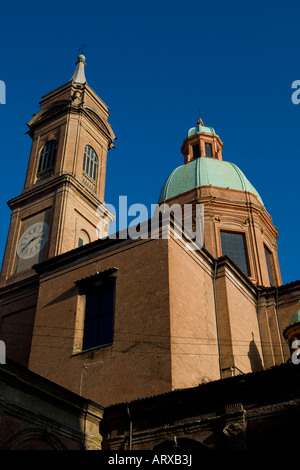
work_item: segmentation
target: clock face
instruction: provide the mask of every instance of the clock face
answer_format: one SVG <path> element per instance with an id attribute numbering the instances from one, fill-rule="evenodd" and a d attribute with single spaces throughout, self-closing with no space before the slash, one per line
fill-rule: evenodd
<path id="1" fill-rule="evenodd" d="M 48 239 L 49 230 L 49 226 L 44 222 L 37 222 L 29 227 L 23 234 L 20 239 L 17 248 L 17 255 L 22 259 L 28 259 L 33 257 L 40 252 L 45 245 Z"/>

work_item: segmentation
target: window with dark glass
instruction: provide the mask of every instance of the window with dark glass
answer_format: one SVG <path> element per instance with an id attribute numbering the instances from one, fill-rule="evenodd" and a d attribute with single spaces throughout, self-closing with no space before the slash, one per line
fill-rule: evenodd
<path id="1" fill-rule="evenodd" d="M 115 288 L 114 277 L 108 281 L 101 283 L 101 285 L 93 286 L 85 295 L 85 312 L 84 329 L 82 350 L 86 350 L 96 347 L 108 345 L 113 342 L 113 330 L 114 308 L 114 296 Z"/>
<path id="2" fill-rule="evenodd" d="M 51 140 L 46 143 L 41 151 L 39 161 L 37 173 L 40 174 L 49 170 L 53 169 L 54 165 L 56 149 L 56 142 L 55 140 Z"/>
<path id="3" fill-rule="evenodd" d="M 268 247 L 264 247 L 265 249 L 265 254 L 267 266 L 268 271 L 269 279 L 271 285 L 275 285 L 274 270 L 273 258 L 272 253 L 266 248 Z"/>
<path id="4" fill-rule="evenodd" d="M 83 242 L 84 243 L 82 238 L 80 237 L 79 236 L 78 243 L 78 247 L 79 247 L 83 246 Z"/>
<path id="5" fill-rule="evenodd" d="M 95 152 L 92 147 L 86 145 L 84 153 L 83 170 L 92 180 L 96 182 L 97 177 L 98 163 L 98 158 Z"/>
<path id="6" fill-rule="evenodd" d="M 246 249 L 245 238 L 243 233 L 233 232 L 229 232 L 221 231 L 221 241 L 222 251 L 223 255 L 229 256 L 242 271 L 248 276 L 249 274 L 249 269 L 248 265 Z"/>
<path id="7" fill-rule="evenodd" d="M 194 144 L 192 148 L 193 148 L 193 158 L 199 158 L 201 156 L 200 153 L 200 148 L 199 144 Z"/>
<path id="8" fill-rule="evenodd" d="M 206 157 L 208 157 L 212 158 L 212 145 L 209 143 L 205 143 L 205 153 Z"/>

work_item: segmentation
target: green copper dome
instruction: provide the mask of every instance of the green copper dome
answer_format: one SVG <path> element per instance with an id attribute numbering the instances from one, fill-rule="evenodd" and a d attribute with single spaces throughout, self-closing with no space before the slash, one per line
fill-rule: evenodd
<path id="1" fill-rule="evenodd" d="M 225 161 L 205 157 L 201 157 L 175 169 L 170 175 L 162 187 L 159 199 L 159 203 L 165 200 L 201 186 L 213 186 L 233 189 L 250 192 L 255 195 L 263 206 L 263 202 L 259 194 L 242 172 L 235 164 Z"/>
<path id="2" fill-rule="evenodd" d="M 187 137 L 190 137 L 199 133 L 216 134 L 214 129 L 213 128 L 208 126 L 208 127 L 204 125 L 203 121 L 202 120 L 200 116 L 197 123 L 198 124 L 194 127 L 190 128 L 187 134 Z"/>
<path id="3" fill-rule="evenodd" d="M 300 323 L 300 309 L 298 310 L 291 316 L 289 320 L 288 325 L 291 325 L 295 323 Z"/>
<path id="4" fill-rule="evenodd" d="M 187 135 L 189 137 L 194 135 L 198 133 L 202 133 L 215 134 L 215 130 L 211 127 L 207 127 L 203 125 L 200 124 L 195 127 L 190 128 Z"/>

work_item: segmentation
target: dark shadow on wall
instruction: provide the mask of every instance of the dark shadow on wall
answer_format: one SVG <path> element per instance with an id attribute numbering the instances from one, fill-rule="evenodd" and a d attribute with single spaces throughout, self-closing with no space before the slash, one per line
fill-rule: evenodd
<path id="1" fill-rule="evenodd" d="M 57 304 L 75 296 L 78 294 L 78 289 L 75 285 L 74 287 L 70 288 L 45 305 L 44 307 L 46 307 Z"/>
<path id="2" fill-rule="evenodd" d="M 264 369 L 260 354 L 255 342 L 253 331 L 252 333 L 252 339 L 249 344 L 248 358 L 249 358 L 251 368 L 252 372 L 262 370 Z"/>

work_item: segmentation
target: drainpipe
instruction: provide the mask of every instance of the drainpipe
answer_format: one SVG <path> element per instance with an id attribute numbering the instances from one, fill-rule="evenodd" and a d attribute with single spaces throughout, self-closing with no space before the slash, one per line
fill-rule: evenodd
<path id="1" fill-rule="evenodd" d="M 262 352 L 264 367 L 265 368 L 266 368 L 266 364 L 264 348 L 264 344 L 261 331 L 260 320 L 259 308 L 260 298 L 260 288 L 258 288 L 257 300 L 256 305 L 256 310 L 258 326 L 258 329 L 260 337 L 260 341 Z"/>
<path id="2" fill-rule="evenodd" d="M 277 321 L 279 334 L 280 336 L 280 341 L 282 352 L 284 362 L 286 362 L 285 354 L 284 349 L 281 332 L 280 329 L 279 317 L 278 310 L 278 303 L 279 305 L 278 296 L 278 286 L 275 286 L 275 293 L 276 309 L 275 307 Z"/>
<path id="3" fill-rule="evenodd" d="M 87 445 L 86 442 L 86 425 L 88 410 L 88 405 L 89 404 L 85 403 L 84 412 L 84 419 L 83 434 L 82 439 L 81 450 L 86 450 Z"/>
<path id="4" fill-rule="evenodd" d="M 216 288 L 216 281 L 217 265 L 217 261 L 215 258 L 214 262 L 214 266 L 213 285 L 214 299 L 215 309 L 216 325 L 217 335 L 217 339 L 219 355 L 219 361 L 220 377 L 222 380 L 222 371 L 221 354 L 220 341 L 219 328 L 218 311 L 217 307 Z"/>
<path id="5" fill-rule="evenodd" d="M 132 421 L 130 411 L 128 405 L 127 407 L 127 414 L 129 418 L 129 450 L 132 450 Z"/>

